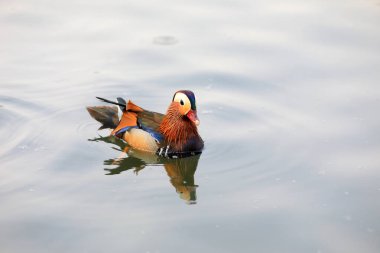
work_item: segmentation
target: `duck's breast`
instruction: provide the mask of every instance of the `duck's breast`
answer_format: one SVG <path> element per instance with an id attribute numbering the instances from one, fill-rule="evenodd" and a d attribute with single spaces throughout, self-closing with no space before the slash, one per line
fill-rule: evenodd
<path id="1" fill-rule="evenodd" d="M 131 146 L 134 148 L 145 151 L 152 152 L 156 152 L 158 149 L 158 144 L 155 138 L 148 132 L 144 130 L 136 128 L 132 128 L 124 133 L 123 139 Z"/>
<path id="2" fill-rule="evenodd" d="M 199 135 L 195 135 L 188 139 L 188 140 L 185 144 L 183 148 L 184 151 L 202 151 L 202 150 L 204 147 L 204 143 L 202 139 L 201 139 Z"/>

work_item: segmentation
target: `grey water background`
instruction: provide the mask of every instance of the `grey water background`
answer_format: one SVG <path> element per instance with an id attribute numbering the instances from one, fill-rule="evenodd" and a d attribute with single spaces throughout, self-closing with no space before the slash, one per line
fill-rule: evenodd
<path id="1" fill-rule="evenodd" d="M 0 7 L 0 252 L 311 252 L 380 252 L 380 87 L 380 4 L 379 0 L 289 1 L 213 1 L 98 1 L 16 1 L 2 0 Z M 179 196 L 162 166 L 148 166 L 137 174 L 127 171 L 114 175 L 107 175 L 105 160 L 117 158 L 120 154 L 111 143 L 87 141 L 108 133 L 96 131 L 99 126 L 84 109 L 88 105 L 100 105 L 95 96 L 129 98 L 146 109 L 165 112 L 175 90 L 192 89 L 196 93 L 201 134 L 207 147 L 199 160 L 193 180 L 197 186 L 197 204 L 189 205 Z"/>

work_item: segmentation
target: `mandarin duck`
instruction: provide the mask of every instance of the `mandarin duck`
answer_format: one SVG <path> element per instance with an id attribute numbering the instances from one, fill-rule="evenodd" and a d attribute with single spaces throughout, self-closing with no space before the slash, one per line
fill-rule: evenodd
<path id="1" fill-rule="evenodd" d="M 121 139 L 128 143 L 133 148 L 149 152 L 154 152 L 161 156 L 177 157 L 197 154 L 201 153 L 204 146 L 204 143 L 198 132 L 197 128 L 199 121 L 197 114 L 195 97 L 193 92 L 188 90 L 180 90 L 175 93 L 171 102 L 165 115 L 163 114 L 146 110 L 138 106 L 129 100 L 127 104 L 123 98 L 117 98 L 117 102 L 98 97 L 97 98 L 105 102 L 117 105 L 119 106 L 96 106 L 86 107 L 91 116 L 102 124 L 101 129 L 108 128 L 112 129 L 111 135 Z M 122 114 L 119 116 L 118 110 Z"/>

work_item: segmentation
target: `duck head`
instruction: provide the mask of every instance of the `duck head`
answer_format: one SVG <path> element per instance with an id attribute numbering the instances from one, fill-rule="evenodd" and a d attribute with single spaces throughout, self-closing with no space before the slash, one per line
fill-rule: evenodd
<path id="1" fill-rule="evenodd" d="M 189 90 L 180 90 L 175 93 L 172 100 L 172 104 L 177 104 L 179 113 L 183 116 L 185 116 L 193 123 L 197 126 L 201 123 L 200 122 L 197 115 L 196 107 L 196 103 L 195 96 L 193 92 Z"/>
<path id="2" fill-rule="evenodd" d="M 165 145 L 169 145 L 169 152 L 176 153 L 195 152 L 199 152 L 203 149 L 204 143 L 198 132 L 197 125 L 199 125 L 199 120 L 197 116 L 195 97 L 193 92 L 188 90 L 180 90 L 175 93 L 171 103 L 160 125 L 160 131 L 165 138 Z"/>

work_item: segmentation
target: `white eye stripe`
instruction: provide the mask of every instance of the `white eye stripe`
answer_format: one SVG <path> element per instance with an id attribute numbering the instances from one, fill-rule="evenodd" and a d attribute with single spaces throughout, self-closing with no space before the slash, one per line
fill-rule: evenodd
<path id="1" fill-rule="evenodd" d="M 191 104 L 190 101 L 186 95 L 182 93 L 177 93 L 174 99 L 175 102 L 177 102 L 181 103 L 181 99 L 183 104 Z"/>
<path id="2" fill-rule="evenodd" d="M 189 99 L 184 93 L 178 92 L 175 96 L 173 100 L 175 102 L 177 102 L 181 104 L 181 105 L 184 109 L 185 110 L 184 113 L 187 113 L 191 108 L 191 103 Z"/>

